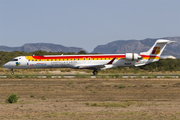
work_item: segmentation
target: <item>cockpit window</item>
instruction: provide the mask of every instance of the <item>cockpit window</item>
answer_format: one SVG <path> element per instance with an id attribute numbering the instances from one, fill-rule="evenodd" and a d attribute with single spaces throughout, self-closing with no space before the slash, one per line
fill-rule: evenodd
<path id="1" fill-rule="evenodd" d="M 13 59 L 10 61 L 18 61 L 18 59 Z"/>

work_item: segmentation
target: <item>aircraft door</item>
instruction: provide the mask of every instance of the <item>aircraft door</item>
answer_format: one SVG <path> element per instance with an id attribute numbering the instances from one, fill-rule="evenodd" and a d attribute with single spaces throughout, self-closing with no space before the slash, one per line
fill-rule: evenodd
<path id="1" fill-rule="evenodd" d="M 20 57 L 18 61 L 18 64 L 21 66 L 27 66 L 28 62 L 28 60 L 23 57 Z"/>

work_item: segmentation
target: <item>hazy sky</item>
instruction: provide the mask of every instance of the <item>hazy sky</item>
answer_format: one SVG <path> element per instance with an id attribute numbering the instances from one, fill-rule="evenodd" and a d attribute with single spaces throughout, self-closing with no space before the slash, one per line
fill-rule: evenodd
<path id="1" fill-rule="evenodd" d="M 98 45 L 100 45 L 117 40 L 122 40 L 135 39 L 139 40 L 147 38 L 154 38 L 167 37 L 180 36 L 180 0 L 0 0 L 0 45 L 4 45 L 13 47 L 17 46 L 21 46 L 26 43 L 42 43 L 40 42 L 59 44 L 69 47 L 81 47 L 90 52 Z"/>

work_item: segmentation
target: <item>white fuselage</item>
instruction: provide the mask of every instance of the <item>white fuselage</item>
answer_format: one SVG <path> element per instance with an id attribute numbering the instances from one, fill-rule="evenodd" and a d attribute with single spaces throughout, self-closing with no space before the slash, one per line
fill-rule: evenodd
<path id="1" fill-rule="evenodd" d="M 35 56 L 21 56 L 17 57 L 2 66 L 8 69 L 27 69 L 46 68 L 65 68 L 84 69 L 94 69 L 99 67 L 100 66 L 105 66 L 100 68 L 99 70 L 101 70 L 116 67 L 125 67 L 139 65 L 139 67 L 142 63 L 142 65 L 146 64 L 150 62 L 155 62 L 154 59 L 150 60 L 146 59 L 136 60 L 126 60 L 124 54 L 106 54 L 102 55 L 72 55 L 54 56 L 45 56 L 41 57 Z M 109 62 L 113 59 L 114 57 L 114 59 L 111 64 L 106 64 Z"/>

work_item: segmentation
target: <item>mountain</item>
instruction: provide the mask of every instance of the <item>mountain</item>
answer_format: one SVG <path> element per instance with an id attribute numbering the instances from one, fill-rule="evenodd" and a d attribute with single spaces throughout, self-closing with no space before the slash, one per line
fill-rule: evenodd
<path id="1" fill-rule="evenodd" d="M 157 39 L 165 39 L 175 41 L 177 42 L 170 44 L 168 44 L 162 54 L 163 55 L 172 55 L 178 58 L 180 58 L 180 36 L 176 37 L 170 37 L 160 38 L 152 39 L 150 38 L 142 40 L 119 40 L 108 43 L 105 45 L 99 45 L 94 49 L 92 53 L 96 53 L 113 54 L 117 54 L 132 53 L 136 53 L 145 52 L 150 49 Z"/>
<path id="2" fill-rule="evenodd" d="M 23 51 L 27 52 L 40 51 L 38 50 L 44 51 L 51 52 L 49 51 L 54 52 L 73 52 L 77 53 L 82 50 L 84 50 L 83 48 L 73 47 L 67 47 L 60 45 L 48 43 L 29 43 L 27 44 L 22 45 L 24 46 L 18 47 L 14 47 L 0 46 L 0 51 L 9 51 L 7 52 L 16 51 Z"/>
<path id="3" fill-rule="evenodd" d="M 174 41 L 176 41 L 176 43 L 168 44 L 162 54 L 163 55 L 170 55 L 180 58 L 180 36 L 177 37 L 171 37 L 159 38 L 153 39 L 149 38 L 142 40 L 119 40 L 108 43 L 105 45 L 99 45 L 95 48 L 94 49 L 92 53 L 96 53 L 113 54 L 118 54 L 131 53 L 135 53 L 146 52 L 154 44 L 157 39 L 166 39 Z M 73 52 L 77 53 L 82 50 L 84 50 L 83 48 L 73 47 L 66 47 L 62 45 L 53 44 L 49 43 L 29 43 L 19 47 L 14 47 L 0 46 L 0 51 L 9 51 L 7 52 L 16 51 L 21 51 L 30 52 L 42 50 L 42 51 L 53 52 Z"/>

